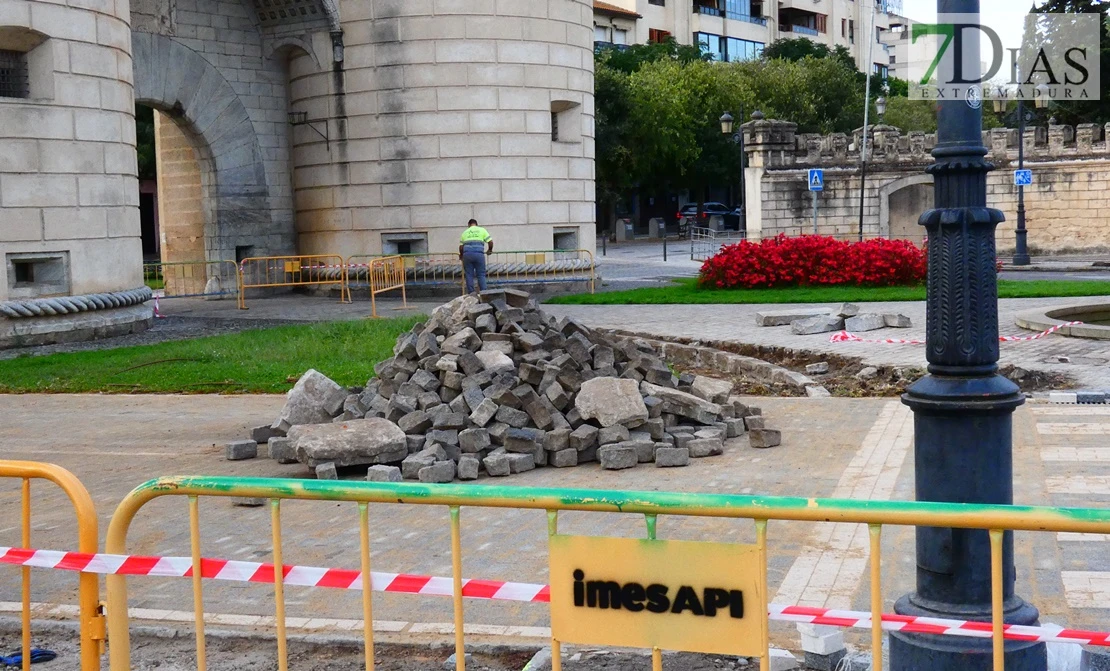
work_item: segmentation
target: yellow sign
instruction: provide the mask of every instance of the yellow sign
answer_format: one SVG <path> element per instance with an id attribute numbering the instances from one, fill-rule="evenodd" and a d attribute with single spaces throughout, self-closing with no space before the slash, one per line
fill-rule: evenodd
<path id="1" fill-rule="evenodd" d="M 767 607 L 760 576 L 761 562 L 759 546 L 747 545 L 554 535 L 550 537 L 551 616 L 553 637 L 561 642 L 646 648 L 759 657 L 763 654 Z"/>

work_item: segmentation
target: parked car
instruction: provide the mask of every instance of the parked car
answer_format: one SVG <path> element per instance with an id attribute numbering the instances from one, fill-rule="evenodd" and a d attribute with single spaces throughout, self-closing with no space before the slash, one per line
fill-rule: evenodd
<path id="1" fill-rule="evenodd" d="M 732 211 L 728 206 L 718 202 L 706 202 L 703 206 L 700 221 L 695 225 L 702 226 L 707 226 L 710 217 L 715 216 L 719 216 L 724 217 Z M 688 203 L 682 207 L 676 215 L 680 222 L 685 219 L 692 223 L 697 216 L 697 203 Z"/>

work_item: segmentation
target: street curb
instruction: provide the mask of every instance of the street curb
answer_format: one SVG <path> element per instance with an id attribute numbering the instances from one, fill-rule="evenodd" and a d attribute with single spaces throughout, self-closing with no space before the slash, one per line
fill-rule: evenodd
<path id="1" fill-rule="evenodd" d="M 1085 405 L 1090 404 L 1094 405 L 1110 403 L 1110 393 L 1101 391 L 1053 391 L 1048 393 L 1048 402 L 1055 404 L 1074 404 Z"/>

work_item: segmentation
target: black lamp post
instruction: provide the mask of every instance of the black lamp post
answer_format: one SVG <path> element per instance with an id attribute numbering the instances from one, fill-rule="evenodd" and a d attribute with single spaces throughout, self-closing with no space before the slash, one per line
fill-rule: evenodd
<path id="1" fill-rule="evenodd" d="M 734 141 L 738 143 L 741 155 L 740 164 L 740 220 L 738 227 L 742 230 L 746 230 L 746 202 L 745 179 L 745 169 L 746 157 L 744 140 L 742 129 L 734 134 L 734 119 L 727 110 L 720 118 L 721 130 L 724 135 L 733 137 Z M 745 110 L 743 103 L 740 108 L 740 114 L 743 119 Z"/>
<path id="2" fill-rule="evenodd" d="M 922 214 L 919 223 L 928 229 L 927 356 L 929 374 L 912 385 L 902 399 L 915 415 L 915 484 L 917 500 L 979 504 L 1011 504 L 1013 500 L 1012 413 L 1025 399 L 1017 385 L 997 374 L 999 356 L 995 228 L 1005 218 L 999 210 L 986 207 L 986 176 L 991 169 L 981 137 L 982 110 L 978 96 L 943 99 L 938 105 L 938 143 L 932 153 L 936 160 L 927 170 L 934 178 L 934 208 Z M 895 611 L 900 614 L 990 622 L 991 615 L 991 559 L 989 533 L 984 530 L 920 527 L 916 531 L 916 590 L 896 601 Z M 890 642 L 891 668 L 895 671 L 985 671 L 992 668 L 992 641 L 892 632 Z M 1016 595 L 1012 531 L 1004 533 L 1002 550 L 1004 618 L 1008 624 L 1036 624 L 1039 611 Z M 1047 663 L 1045 646 L 1038 643 L 1005 641 L 1006 671 L 1044 671 Z M 979 14 L 979 0 L 938 0 L 938 14 Z M 979 53 L 977 31 L 957 30 L 955 53 Z M 965 63 L 964 79 L 976 79 L 977 69 L 969 73 Z"/>
<path id="3" fill-rule="evenodd" d="M 1015 253 L 1012 261 L 1015 266 L 1030 265 L 1030 259 L 1027 246 L 1026 214 L 1024 202 L 1024 186 L 1018 185 L 1017 220 L 1015 234 L 1016 242 Z M 1024 170 L 1024 136 L 1026 123 L 1031 121 L 1035 118 L 1032 112 L 1028 112 L 1024 106 L 1024 100 L 1019 98 L 1017 106 L 1017 112 L 1019 136 L 1018 155 L 1018 170 Z M 1047 100 L 1044 94 L 1042 86 L 1038 86 L 1034 100 L 1035 108 L 1040 109 L 1047 107 Z M 1001 117 L 1005 112 L 1005 101 L 995 99 L 993 103 L 995 113 Z"/>

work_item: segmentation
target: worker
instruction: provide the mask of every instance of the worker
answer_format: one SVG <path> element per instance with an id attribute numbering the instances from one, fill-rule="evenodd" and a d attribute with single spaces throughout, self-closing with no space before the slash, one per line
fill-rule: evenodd
<path id="1" fill-rule="evenodd" d="M 486 256 L 493 253 L 494 245 L 492 236 L 474 219 L 470 219 L 467 228 L 460 237 L 459 256 L 463 266 L 467 293 L 475 293 L 475 283 L 479 290 L 483 291 L 487 289 L 486 274 Z"/>

